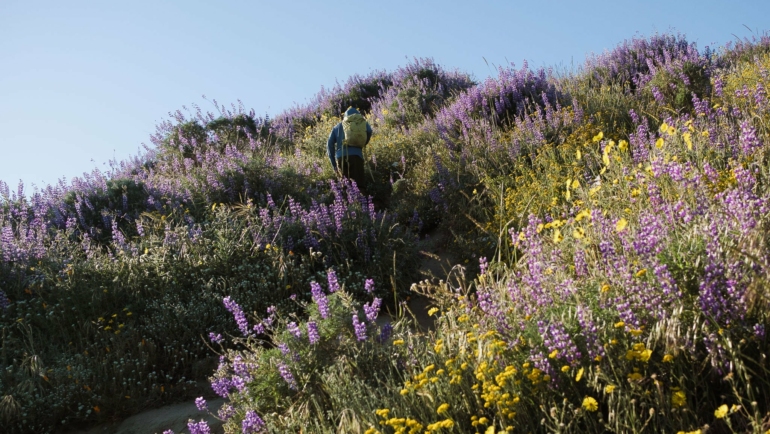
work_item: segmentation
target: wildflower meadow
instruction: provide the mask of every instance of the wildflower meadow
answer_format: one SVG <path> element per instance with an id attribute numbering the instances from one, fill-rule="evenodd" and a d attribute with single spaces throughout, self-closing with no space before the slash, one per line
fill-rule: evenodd
<path id="1" fill-rule="evenodd" d="M 478 433 L 533 432 L 584 433 L 770 433 L 770 369 L 767 362 L 770 292 L 770 37 L 765 35 L 716 48 L 698 47 L 676 33 L 632 38 L 568 71 L 509 64 L 484 81 L 419 58 L 398 69 L 357 76 L 271 118 L 259 117 L 236 103 L 206 114 L 196 105 L 182 108 L 160 124 L 143 154 L 71 181 L 32 191 L 0 182 L 0 424 L 7 433 L 69 432 L 174 402 L 194 400 L 201 413 L 212 412 L 226 433 Z M 367 182 L 362 186 L 336 176 L 326 157 L 326 138 L 347 106 L 359 107 L 375 131 L 364 151 Z M 453 268 L 431 280 L 420 273 L 426 243 L 438 233 L 448 234 Z M 213 433 L 205 420 L 190 420 L 185 433 Z M 406 301 L 427 299 L 429 308 L 417 311 Z M 219 396 L 227 402 L 211 412 L 208 401 Z M 417 316 L 433 321 L 429 331 L 419 327 Z"/>

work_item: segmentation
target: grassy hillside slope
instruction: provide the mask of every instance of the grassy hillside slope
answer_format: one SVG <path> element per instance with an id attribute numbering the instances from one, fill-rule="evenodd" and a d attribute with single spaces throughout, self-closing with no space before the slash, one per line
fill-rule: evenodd
<path id="1" fill-rule="evenodd" d="M 770 39 L 764 37 L 703 53 L 679 35 L 628 40 L 567 75 L 510 65 L 482 83 L 421 58 L 396 71 L 358 77 L 272 119 L 260 119 L 236 106 L 205 114 L 195 106 L 158 126 L 153 148 L 133 160 L 114 164 L 112 170 L 29 194 L 0 183 L 0 365 L 0 421 L 12 432 L 47 432 L 132 414 L 142 409 L 202 393 L 198 381 L 210 377 L 214 392 L 230 400 L 220 411 L 227 432 L 692 432 L 710 427 L 715 432 L 763 432 L 770 429 L 770 387 L 766 359 L 769 200 L 768 165 Z M 376 132 L 366 150 L 367 184 L 359 187 L 335 178 L 325 154 L 326 137 L 348 104 L 362 109 Z M 451 283 L 416 283 L 418 240 L 437 229 L 450 232 L 463 270 Z M 408 314 L 391 326 L 375 322 L 379 310 L 397 311 L 412 290 L 431 297 L 438 326 L 430 335 L 412 331 Z M 204 425 L 190 422 L 190 432 L 206 432 Z"/>

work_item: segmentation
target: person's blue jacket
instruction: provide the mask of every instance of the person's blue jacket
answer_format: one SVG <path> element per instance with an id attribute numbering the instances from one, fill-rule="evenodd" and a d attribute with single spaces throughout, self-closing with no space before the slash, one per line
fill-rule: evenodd
<path id="1" fill-rule="evenodd" d="M 348 156 L 358 156 L 363 158 L 362 148 L 350 146 L 343 146 L 344 134 L 342 123 L 340 122 L 333 128 L 327 141 L 327 154 L 330 160 L 333 169 L 337 171 L 336 159 Z M 372 135 L 373 130 L 367 121 L 367 145 Z M 347 115 L 358 114 L 359 112 L 354 108 L 350 107 L 345 113 Z"/>

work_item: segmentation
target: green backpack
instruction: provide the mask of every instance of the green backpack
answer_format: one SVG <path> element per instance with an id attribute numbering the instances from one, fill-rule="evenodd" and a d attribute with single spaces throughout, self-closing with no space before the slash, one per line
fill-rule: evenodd
<path id="1" fill-rule="evenodd" d="M 367 141 L 367 122 L 361 114 L 355 113 L 354 114 L 345 116 L 342 122 L 344 137 L 343 145 L 352 147 L 365 148 Z"/>

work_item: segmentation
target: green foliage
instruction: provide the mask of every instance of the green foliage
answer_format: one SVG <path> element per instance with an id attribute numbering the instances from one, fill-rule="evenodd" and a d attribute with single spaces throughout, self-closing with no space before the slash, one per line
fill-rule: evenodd
<path id="1" fill-rule="evenodd" d="M 709 95 L 711 90 L 710 78 L 706 70 L 706 65 L 697 65 L 691 62 L 686 62 L 677 74 L 672 73 L 667 70 L 661 70 L 657 72 L 646 86 L 644 91 L 648 94 L 648 98 L 653 99 L 652 94 L 652 87 L 656 88 L 662 93 L 665 103 L 677 112 L 685 110 L 689 111 L 693 109 L 693 104 L 692 99 L 694 95 L 701 99 Z M 687 82 L 683 79 L 686 78 Z"/>
<path id="2" fill-rule="evenodd" d="M 98 189 L 87 192 L 69 191 L 62 202 L 72 210 L 75 210 L 75 203 L 78 202 L 81 218 L 77 221 L 81 233 L 88 233 L 87 228 L 96 227 L 96 233 L 91 235 L 96 240 L 104 244 L 109 243 L 113 229 L 105 224 L 105 216 L 109 219 L 115 219 L 120 230 L 129 236 L 136 234 L 136 229 L 133 223 L 135 218 L 146 209 L 146 202 L 149 196 L 143 184 L 131 179 L 109 179 L 106 183 L 106 189 Z M 108 210 L 121 209 L 121 215 L 114 215 Z"/>

